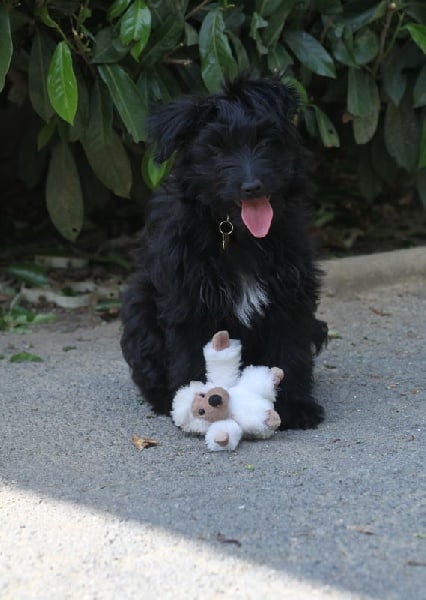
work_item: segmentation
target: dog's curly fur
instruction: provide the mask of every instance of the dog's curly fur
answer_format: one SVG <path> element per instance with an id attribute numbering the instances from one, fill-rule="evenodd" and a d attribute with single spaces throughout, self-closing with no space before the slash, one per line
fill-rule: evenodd
<path id="1" fill-rule="evenodd" d="M 124 356 L 143 395 L 157 413 L 169 413 L 173 395 L 180 386 L 203 377 L 204 369 L 202 348 L 216 331 L 225 329 L 242 342 L 244 364 L 279 366 L 284 370 L 285 378 L 276 405 L 284 428 L 313 428 L 323 419 L 323 410 L 312 397 L 313 356 L 326 340 L 326 324 L 315 319 L 319 290 L 319 275 L 309 234 L 310 222 L 306 204 L 310 197 L 310 159 L 293 124 L 298 101 L 293 91 L 277 81 L 240 78 L 226 85 L 223 93 L 207 96 L 189 96 L 170 103 L 149 119 L 149 132 L 159 163 L 175 153 L 174 166 L 166 181 L 152 197 L 137 257 L 137 268 L 124 294 L 122 309 L 123 331 L 121 343 Z M 266 237 L 252 235 L 242 220 L 242 201 L 256 201 L 259 197 L 270 199 L 274 217 Z M 233 226 L 232 234 L 225 237 L 228 244 L 224 250 L 219 225 L 228 217 Z"/>

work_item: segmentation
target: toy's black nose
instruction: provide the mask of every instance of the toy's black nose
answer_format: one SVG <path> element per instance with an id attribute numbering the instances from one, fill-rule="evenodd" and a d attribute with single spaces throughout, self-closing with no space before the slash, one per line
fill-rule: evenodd
<path id="1" fill-rule="evenodd" d="M 257 179 L 253 180 L 244 182 L 241 186 L 241 191 L 245 197 L 255 197 L 261 195 L 263 192 L 263 186 L 260 180 Z"/>
<path id="2" fill-rule="evenodd" d="M 209 405 L 213 407 L 217 407 L 221 405 L 222 403 L 222 398 L 220 395 L 216 394 L 213 394 L 208 400 Z"/>

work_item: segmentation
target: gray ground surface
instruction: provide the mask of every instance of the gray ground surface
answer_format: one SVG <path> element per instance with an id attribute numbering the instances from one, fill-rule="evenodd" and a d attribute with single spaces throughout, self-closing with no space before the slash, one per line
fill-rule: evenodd
<path id="1" fill-rule="evenodd" d="M 416 599 L 425 598 L 426 556 L 425 483 L 426 285 L 417 279 L 348 296 L 324 297 L 320 313 L 342 337 L 332 340 L 317 362 L 317 397 L 326 408 L 327 420 L 317 431 L 281 432 L 270 441 L 242 442 L 235 453 L 209 453 L 201 439 L 185 436 L 166 418 L 153 418 L 147 405 L 140 404 L 119 351 L 119 324 L 71 327 L 65 322 L 38 329 L 28 335 L 0 334 L 0 353 L 6 356 L 0 363 L 0 599 L 65 598 L 232 598 L 347 599 L 351 598 Z M 9 356 L 28 347 L 45 360 L 41 363 L 10 364 Z M 138 452 L 131 443 L 132 434 L 157 438 L 161 445 Z"/>

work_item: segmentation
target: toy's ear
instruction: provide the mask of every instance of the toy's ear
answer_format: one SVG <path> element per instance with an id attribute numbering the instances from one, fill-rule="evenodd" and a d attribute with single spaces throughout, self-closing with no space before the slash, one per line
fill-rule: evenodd
<path id="1" fill-rule="evenodd" d="M 171 154 L 190 141 L 194 135 L 202 126 L 206 124 L 215 112 L 215 105 L 212 98 L 192 96 L 188 96 L 179 99 L 170 103 L 148 118 L 148 143 L 154 147 L 154 157 L 156 162 L 161 163 L 171 156 Z"/>

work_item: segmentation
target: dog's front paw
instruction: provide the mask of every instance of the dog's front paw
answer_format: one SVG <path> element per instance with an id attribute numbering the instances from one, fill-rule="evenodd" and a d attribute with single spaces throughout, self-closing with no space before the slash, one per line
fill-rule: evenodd
<path id="1" fill-rule="evenodd" d="M 279 408 L 282 419 L 280 427 L 281 430 L 288 429 L 315 429 L 324 419 L 324 408 L 312 400 L 310 401 L 304 401 L 284 402 Z"/>

